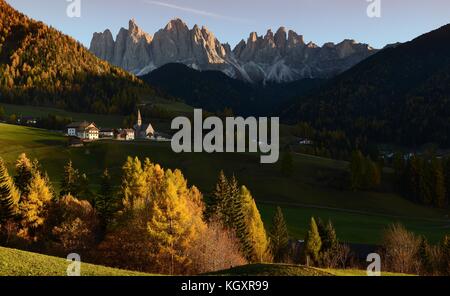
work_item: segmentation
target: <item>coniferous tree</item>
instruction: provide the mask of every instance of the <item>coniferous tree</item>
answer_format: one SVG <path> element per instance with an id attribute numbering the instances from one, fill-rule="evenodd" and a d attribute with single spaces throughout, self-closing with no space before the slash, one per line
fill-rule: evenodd
<path id="1" fill-rule="evenodd" d="M 13 181 L 9 174 L 5 164 L 2 158 L 0 158 L 0 226 L 9 219 L 14 217 L 17 211 L 17 205 L 19 201 L 20 196 L 18 191 L 15 186 Z"/>
<path id="2" fill-rule="evenodd" d="M 23 195 L 24 195 L 28 194 L 27 189 L 29 184 L 30 184 L 33 174 L 33 163 L 27 157 L 25 153 L 21 153 L 16 162 L 15 167 L 16 173 L 14 177 L 14 181 L 16 186 L 21 193 Z"/>
<path id="3" fill-rule="evenodd" d="M 229 184 L 228 180 L 223 171 L 220 171 L 217 183 L 216 184 L 215 189 L 211 197 L 211 199 L 207 207 L 206 215 L 208 219 L 216 219 L 220 221 L 224 222 L 225 216 L 224 218 L 224 213 L 226 209 L 228 196 L 229 196 Z"/>
<path id="4" fill-rule="evenodd" d="M 380 185 L 381 181 L 381 172 L 379 166 L 369 158 L 368 157 L 366 164 L 366 176 L 367 184 L 366 188 L 370 189 L 374 189 L 378 187 Z"/>
<path id="5" fill-rule="evenodd" d="M 328 221 L 328 222 L 325 227 L 324 235 L 322 237 L 321 235 L 322 243 L 322 248 L 326 251 L 331 251 L 333 252 L 337 250 L 338 246 L 338 241 L 335 229 L 331 221 Z"/>
<path id="6" fill-rule="evenodd" d="M 227 193 L 225 202 L 224 217 L 225 215 L 224 225 L 229 227 L 233 229 L 236 229 L 238 225 L 237 224 L 242 218 L 243 213 L 241 210 L 243 201 L 240 195 L 241 193 L 240 189 L 239 184 L 234 174 L 230 180 L 229 178 Z"/>
<path id="7" fill-rule="evenodd" d="M 420 263 L 421 268 L 421 272 L 424 274 L 428 274 L 432 269 L 432 265 L 429 253 L 429 249 L 430 247 L 426 239 L 422 236 L 420 239 L 419 249 L 418 252 Z"/>
<path id="8" fill-rule="evenodd" d="M 148 187 L 146 183 L 146 175 L 144 172 L 141 161 L 137 158 L 128 157 L 126 162 L 122 168 L 123 174 L 122 178 L 121 195 L 122 201 L 125 206 L 129 205 L 133 205 L 134 200 L 139 200 L 145 198 L 148 194 Z"/>
<path id="9" fill-rule="evenodd" d="M 270 248 L 269 240 L 266 233 L 261 217 L 254 200 L 249 190 L 244 186 L 242 186 L 240 192 L 242 203 L 243 217 L 245 217 L 246 235 L 243 239 L 243 246 L 251 245 L 251 253 L 244 254 L 249 262 L 264 262 L 271 261 Z M 243 237 L 238 231 L 238 237 Z"/>
<path id="10" fill-rule="evenodd" d="M 89 180 L 86 174 L 82 174 L 80 177 L 77 186 L 78 184 L 77 197 L 81 200 L 86 200 L 92 203 L 94 200 L 94 195 L 92 191 L 90 189 Z"/>
<path id="11" fill-rule="evenodd" d="M 320 260 L 320 252 L 322 245 L 322 243 L 318 228 L 318 227 L 314 218 L 315 217 L 311 217 L 309 228 L 305 240 L 305 250 L 304 250 L 307 262 L 311 260 L 313 264 L 319 264 Z"/>
<path id="12" fill-rule="evenodd" d="M 114 214 L 117 209 L 117 201 L 114 192 L 110 175 L 108 169 L 105 169 L 102 175 L 101 180 L 100 189 L 96 197 L 94 205 L 100 216 L 104 227 L 112 220 Z"/>
<path id="13" fill-rule="evenodd" d="M 272 220 L 272 225 L 269 236 L 270 238 L 271 248 L 274 260 L 274 262 L 285 262 L 289 254 L 289 235 L 286 222 L 282 210 L 278 206 Z"/>
<path id="14" fill-rule="evenodd" d="M 76 170 L 73 166 L 73 165 L 72 161 L 69 161 L 64 168 L 64 176 L 61 185 L 60 197 L 67 195 L 71 195 L 77 197 L 78 197 L 79 190 L 80 186 L 79 187 L 80 176 L 78 170 Z"/>

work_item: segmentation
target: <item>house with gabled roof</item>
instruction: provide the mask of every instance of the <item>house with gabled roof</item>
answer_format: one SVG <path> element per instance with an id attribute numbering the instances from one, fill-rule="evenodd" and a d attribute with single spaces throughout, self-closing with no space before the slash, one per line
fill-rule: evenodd
<path id="1" fill-rule="evenodd" d="M 84 122 L 74 122 L 70 124 L 66 127 L 67 129 L 67 134 L 68 136 L 77 137 L 83 140 L 98 140 L 99 138 L 99 128 L 94 124 L 96 123 L 90 123 L 86 121 L 82 121 Z"/>

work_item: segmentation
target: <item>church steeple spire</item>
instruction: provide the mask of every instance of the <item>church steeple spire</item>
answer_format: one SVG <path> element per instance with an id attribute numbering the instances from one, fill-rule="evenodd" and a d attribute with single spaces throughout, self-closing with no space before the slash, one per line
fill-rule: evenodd
<path id="1" fill-rule="evenodd" d="M 138 115 L 137 124 L 139 127 L 142 126 L 142 119 L 140 109 L 138 109 Z"/>

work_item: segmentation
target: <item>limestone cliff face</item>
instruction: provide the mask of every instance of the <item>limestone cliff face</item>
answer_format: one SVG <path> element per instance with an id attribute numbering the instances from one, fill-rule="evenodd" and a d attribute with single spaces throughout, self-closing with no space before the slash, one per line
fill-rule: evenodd
<path id="1" fill-rule="evenodd" d="M 339 44 L 327 43 L 320 47 L 311 42 L 306 45 L 302 36 L 291 30 L 287 31 L 283 26 L 274 33 L 270 30 L 263 36 L 258 36 L 256 32 L 251 33 L 246 41 L 242 40 L 233 50 L 228 44 L 223 44 L 206 28 L 195 25 L 191 30 L 181 19 L 174 19 L 152 37 L 139 28 L 134 20 L 130 21 L 128 29 L 121 28 L 114 42 L 111 32 L 107 30 L 102 33 L 94 33 L 91 43 L 90 50 L 99 57 L 138 75 L 143 75 L 165 64 L 176 62 L 183 63 L 198 70 L 220 70 L 232 77 L 254 82 L 265 81 L 285 82 L 305 78 L 326 78 L 331 77 L 347 69 L 376 52 L 368 45 L 358 43 L 352 40 L 345 40 Z"/>

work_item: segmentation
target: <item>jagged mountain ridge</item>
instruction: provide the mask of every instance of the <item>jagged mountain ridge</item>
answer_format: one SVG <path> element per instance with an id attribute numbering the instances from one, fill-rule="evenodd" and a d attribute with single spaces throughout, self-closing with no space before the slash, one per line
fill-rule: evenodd
<path id="1" fill-rule="evenodd" d="M 130 20 L 128 29 L 121 28 L 114 42 L 111 30 L 106 30 L 102 33 L 94 33 L 90 47 L 91 52 L 101 58 L 137 75 L 144 75 L 168 63 L 182 63 L 197 70 L 219 70 L 231 77 L 251 82 L 287 82 L 307 78 L 330 78 L 350 68 L 377 51 L 368 45 L 359 43 L 353 40 L 345 40 L 338 44 L 326 43 L 321 47 L 311 42 L 305 43 L 302 36 L 291 30 L 287 31 L 283 26 L 275 34 L 269 29 L 265 36 L 258 36 L 256 32 L 251 33 L 247 41 L 242 40 L 233 50 L 230 45 L 221 43 L 206 27 L 200 27 L 196 25 L 191 29 L 180 19 L 174 19 L 152 36 L 140 29 L 134 20 Z"/>

